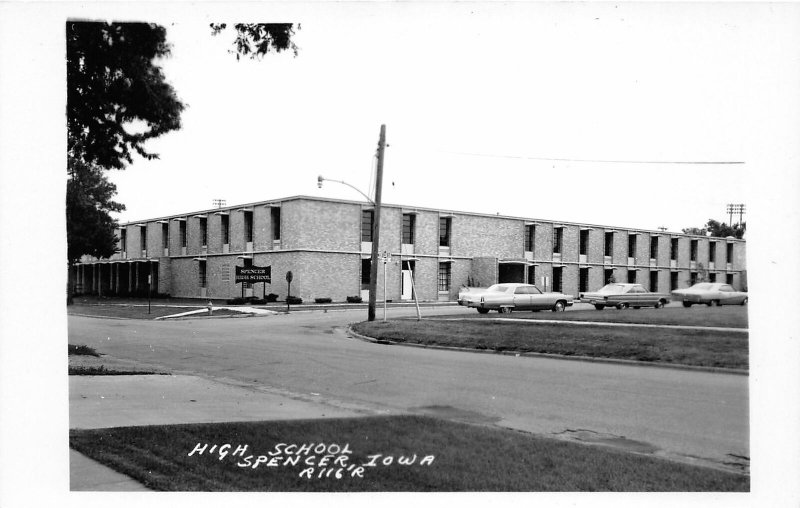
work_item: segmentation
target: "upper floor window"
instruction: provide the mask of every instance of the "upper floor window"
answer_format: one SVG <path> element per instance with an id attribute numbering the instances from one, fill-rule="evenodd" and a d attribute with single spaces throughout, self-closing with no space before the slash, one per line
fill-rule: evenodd
<path id="1" fill-rule="evenodd" d="M 181 243 L 181 247 L 186 247 L 187 245 L 187 234 L 186 221 L 182 220 L 179 223 L 179 230 Z"/>
<path id="2" fill-rule="evenodd" d="M 199 222 L 201 238 L 201 246 L 207 246 L 208 231 L 207 224 L 207 218 L 202 217 L 199 218 Z"/>
<path id="3" fill-rule="evenodd" d="M 716 250 L 717 242 L 711 242 L 709 245 L 709 261 L 710 263 L 714 263 L 716 258 Z"/>
<path id="4" fill-rule="evenodd" d="M 141 250 L 146 252 L 147 248 L 147 230 L 146 226 L 142 226 L 141 228 L 140 226 L 140 238 Z"/>
<path id="5" fill-rule="evenodd" d="M 679 247 L 679 239 L 677 238 L 671 238 L 670 251 L 670 259 L 673 260 L 677 260 Z"/>
<path id="6" fill-rule="evenodd" d="M 414 244 L 415 234 L 415 220 L 416 216 L 413 214 L 403 214 L 402 235 L 402 244 Z"/>
<path id="7" fill-rule="evenodd" d="M 650 239 L 650 258 L 655 260 L 658 256 L 659 238 L 660 237 L 654 236 L 653 235 Z"/>
<path id="8" fill-rule="evenodd" d="M 628 234 L 628 258 L 634 258 L 636 254 L 637 240 L 637 234 Z"/>
<path id="9" fill-rule="evenodd" d="M 230 224 L 229 215 L 225 214 L 226 215 L 221 215 L 221 228 L 222 244 L 228 244 L 230 243 L 229 239 L 230 235 Z"/>
<path id="10" fill-rule="evenodd" d="M 372 242 L 374 217 L 374 210 L 362 210 L 361 227 L 361 242 Z"/>
<path id="11" fill-rule="evenodd" d="M 272 228 L 272 237 L 274 241 L 279 241 L 281 238 L 281 208 L 277 207 L 270 208 L 270 212 Z"/>
<path id="12" fill-rule="evenodd" d="M 120 248 L 123 253 L 127 250 L 127 230 L 123 227 L 120 231 Z"/>
<path id="13" fill-rule="evenodd" d="M 253 212 L 249 210 L 244 210 L 244 228 L 245 242 L 253 242 Z"/>
<path id="14" fill-rule="evenodd" d="M 589 236 L 589 230 L 584 229 L 580 231 L 579 248 L 579 255 L 586 255 L 588 250 Z"/>
<path id="15" fill-rule="evenodd" d="M 563 227 L 555 227 L 553 230 L 553 253 L 561 253 L 563 245 Z"/>
<path id="16" fill-rule="evenodd" d="M 524 250 L 528 252 L 534 252 L 535 232 L 535 225 L 525 225 L 524 236 Z"/>
<path id="17" fill-rule="evenodd" d="M 169 223 L 168 222 L 162 224 L 162 246 L 165 250 L 169 248 Z"/>
<path id="18" fill-rule="evenodd" d="M 690 243 L 690 260 L 692 261 L 696 261 L 697 259 L 698 244 L 698 240 L 694 239 L 692 239 Z"/>
<path id="19" fill-rule="evenodd" d="M 604 256 L 611 257 L 613 254 L 613 246 L 614 232 L 605 232 L 604 239 Z"/>
<path id="20" fill-rule="evenodd" d="M 726 247 L 726 263 L 732 263 L 733 259 L 733 243 L 728 243 Z"/>
<path id="21" fill-rule="evenodd" d="M 450 246 L 451 238 L 451 218 L 447 217 L 440 217 L 439 222 L 439 246 L 445 247 Z"/>

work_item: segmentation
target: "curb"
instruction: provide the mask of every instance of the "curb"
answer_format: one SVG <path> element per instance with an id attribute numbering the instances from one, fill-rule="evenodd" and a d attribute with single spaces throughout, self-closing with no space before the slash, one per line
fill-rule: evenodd
<path id="1" fill-rule="evenodd" d="M 731 374 L 749 376 L 749 371 L 740 369 L 697 366 L 678 364 L 655 363 L 621 359 L 580 356 L 561 355 L 546 353 L 484 350 L 469 348 L 407 343 L 378 339 L 360 334 L 353 330 L 352 326 L 348 326 L 346 332 L 351 337 L 375 344 L 401 346 L 428 349 L 446 350 L 484 354 L 502 355 L 506 356 L 544 358 L 576 361 L 646 367 L 703 372 Z"/>

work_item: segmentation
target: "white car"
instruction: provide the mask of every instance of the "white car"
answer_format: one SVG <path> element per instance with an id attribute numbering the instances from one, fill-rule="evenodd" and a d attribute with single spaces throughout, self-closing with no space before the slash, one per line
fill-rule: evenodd
<path id="1" fill-rule="evenodd" d="M 672 291 L 673 298 L 677 301 L 682 301 L 684 307 L 690 307 L 694 304 L 705 304 L 709 306 L 732 305 L 746 305 L 748 301 L 748 293 L 744 292 L 735 291 L 730 284 L 701 282 L 694 285 L 686 289 L 676 290 Z"/>
<path id="2" fill-rule="evenodd" d="M 534 285 L 517 283 L 503 283 L 493 285 L 485 289 L 479 288 L 469 288 L 459 293 L 459 304 L 472 308 L 476 308 L 479 313 L 485 314 L 491 310 L 495 310 L 501 313 L 507 313 L 513 310 L 529 310 L 533 311 L 550 310 L 557 312 L 564 311 L 566 307 L 573 305 L 574 300 L 572 296 L 559 293 L 544 293 Z"/>

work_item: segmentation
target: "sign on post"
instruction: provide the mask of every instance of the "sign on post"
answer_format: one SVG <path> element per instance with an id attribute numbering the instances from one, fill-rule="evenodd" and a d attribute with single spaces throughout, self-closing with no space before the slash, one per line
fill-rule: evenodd
<path id="1" fill-rule="evenodd" d="M 243 282 L 248 283 L 271 283 L 271 266 L 262 267 L 256 266 L 235 266 L 235 283 L 239 283 Z"/>

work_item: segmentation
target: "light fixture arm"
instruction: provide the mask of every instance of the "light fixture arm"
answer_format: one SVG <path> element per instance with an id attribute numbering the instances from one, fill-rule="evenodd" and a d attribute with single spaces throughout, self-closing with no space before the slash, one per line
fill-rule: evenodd
<path id="1" fill-rule="evenodd" d="M 345 185 L 353 189 L 363 196 L 368 202 L 374 206 L 375 202 L 364 193 L 360 190 L 354 186 L 344 181 L 325 178 L 322 176 L 318 176 L 318 187 L 322 188 L 322 181 L 328 181 L 338 183 Z"/>

